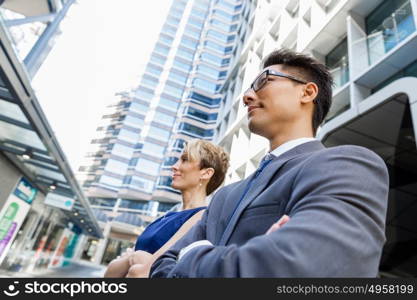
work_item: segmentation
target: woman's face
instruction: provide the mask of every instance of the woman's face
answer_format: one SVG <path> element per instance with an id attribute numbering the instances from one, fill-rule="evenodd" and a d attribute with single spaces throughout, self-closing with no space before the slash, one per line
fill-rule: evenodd
<path id="1" fill-rule="evenodd" d="M 189 161 L 186 153 L 183 153 L 176 163 L 172 167 L 173 174 L 172 175 L 172 187 L 181 191 L 194 188 L 199 185 L 201 176 L 200 161 Z"/>

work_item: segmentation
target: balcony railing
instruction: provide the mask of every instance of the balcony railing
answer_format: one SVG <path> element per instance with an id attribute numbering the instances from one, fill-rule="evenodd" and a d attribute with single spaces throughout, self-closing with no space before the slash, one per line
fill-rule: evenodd
<path id="1" fill-rule="evenodd" d="M 370 33 L 367 38 L 369 65 L 371 65 L 381 58 L 382 56 L 393 48 L 411 34 L 415 31 L 415 26 L 410 1 L 407 1 L 382 22 L 379 26 Z"/>

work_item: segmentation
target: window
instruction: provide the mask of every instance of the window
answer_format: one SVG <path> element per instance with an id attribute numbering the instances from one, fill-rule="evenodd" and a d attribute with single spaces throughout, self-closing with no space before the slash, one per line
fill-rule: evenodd
<path id="1" fill-rule="evenodd" d="M 143 153 L 161 158 L 163 157 L 165 151 L 165 147 L 150 142 L 146 142 L 143 147 L 142 153 Z"/>
<path id="2" fill-rule="evenodd" d="M 164 162 L 164 167 L 169 167 L 174 165 L 178 160 L 178 158 L 176 157 L 167 157 Z"/>
<path id="3" fill-rule="evenodd" d="M 138 128 L 142 128 L 144 124 L 144 120 L 140 118 L 129 115 L 127 115 L 124 121 L 124 124 L 131 127 Z M 144 113 L 143 111 L 140 113 Z"/>
<path id="4" fill-rule="evenodd" d="M 171 24 L 174 25 L 178 25 L 180 21 L 181 20 L 177 18 L 172 16 L 170 16 L 168 17 L 166 22 Z"/>
<path id="5" fill-rule="evenodd" d="M 189 70 L 190 72 L 191 66 L 190 64 L 187 64 L 179 60 L 175 59 L 173 62 L 173 66 L 177 67 L 178 69 L 186 71 L 188 74 Z"/>
<path id="6" fill-rule="evenodd" d="M 194 52 L 192 52 L 185 50 L 181 48 L 180 47 L 177 51 L 177 55 L 187 59 L 190 60 L 192 60 L 194 57 Z"/>
<path id="7" fill-rule="evenodd" d="M 176 31 L 176 28 L 168 24 L 165 24 L 164 28 L 163 26 L 162 32 L 167 33 L 174 35 L 175 35 Z"/>
<path id="8" fill-rule="evenodd" d="M 98 198 L 89 198 L 90 204 L 93 205 L 109 207 L 114 207 L 115 203 L 116 203 L 116 199 Z"/>
<path id="9" fill-rule="evenodd" d="M 100 183 L 105 185 L 109 187 L 115 188 L 119 188 L 122 184 L 122 180 L 121 179 L 106 175 L 102 175 L 100 178 Z"/>
<path id="10" fill-rule="evenodd" d="M 159 102 L 159 105 L 164 106 L 162 107 L 167 108 L 176 111 L 179 103 L 176 101 L 165 98 L 161 98 Z"/>
<path id="11" fill-rule="evenodd" d="M 231 15 L 222 10 L 218 9 L 215 9 L 213 15 L 217 16 L 230 22 L 238 20 L 239 15 Z"/>
<path id="12" fill-rule="evenodd" d="M 190 38 L 184 37 L 183 37 L 180 43 L 181 45 L 185 45 L 189 47 L 194 49 L 195 48 L 197 47 L 198 43 L 199 42 L 195 40 Z"/>
<path id="13" fill-rule="evenodd" d="M 164 212 L 168 211 L 176 205 L 176 203 L 169 203 L 159 202 L 158 209 L 159 212 Z"/>
<path id="14" fill-rule="evenodd" d="M 173 86 L 167 83 L 165 86 L 164 91 L 169 94 L 177 98 L 181 98 L 182 96 L 183 91 L 183 87 L 179 87 Z"/>
<path id="15" fill-rule="evenodd" d="M 229 36 L 214 30 L 210 30 L 207 32 L 207 36 L 218 40 L 222 42 L 227 43 L 233 41 L 235 37 L 236 36 L 232 35 Z"/>
<path id="16" fill-rule="evenodd" d="M 158 111 L 155 113 L 154 120 L 155 121 L 164 124 L 169 125 L 167 126 L 172 126 L 175 120 L 175 117 L 170 115 L 168 115 L 164 113 Z"/>
<path id="17" fill-rule="evenodd" d="M 118 161 L 114 159 L 109 159 L 105 167 L 105 171 L 107 171 L 118 174 L 125 174 L 125 173 L 127 169 L 127 163 L 125 163 Z"/>
<path id="18" fill-rule="evenodd" d="M 164 65 L 165 64 L 166 58 L 156 54 L 153 54 L 150 59 L 151 62 L 161 65 Z"/>
<path id="19" fill-rule="evenodd" d="M 133 153 L 133 149 L 129 147 L 119 144 L 115 144 L 112 150 L 112 154 L 122 157 L 126 158 L 130 158 L 131 157 Z"/>
<path id="20" fill-rule="evenodd" d="M 208 48 L 217 51 L 221 53 L 227 54 L 231 52 L 233 48 L 232 46 L 226 47 L 218 44 L 212 41 L 208 40 L 203 44 Z"/>
<path id="21" fill-rule="evenodd" d="M 214 79 L 218 79 L 219 75 L 219 71 L 215 69 L 214 69 L 202 64 L 199 64 L 197 68 L 197 70 L 200 74 L 208 76 Z"/>
<path id="22" fill-rule="evenodd" d="M 134 209 L 146 211 L 148 208 L 148 201 L 134 200 L 122 199 L 122 200 L 119 207 L 122 208 Z"/>
<path id="23" fill-rule="evenodd" d="M 131 158 L 129 162 L 129 166 L 136 166 L 136 165 L 138 161 L 138 157 L 135 157 Z"/>
<path id="24" fill-rule="evenodd" d="M 194 108 L 192 107 L 188 107 L 187 114 L 188 115 L 202 120 L 209 121 L 215 121 L 217 118 L 217 113 L 210 114 Z"/>
<path id="25" fill-rule="evenodd" d="M 213 130 L 208 130 L 186 123 L 181 123 L 179 127 L 179 130 L 184 132 L 186 134 L 191 135 L 191 136 L 200 138 L 212 136 Z"/>
<path id="26" fill-rule="evenodd" d="M 186 81 L 187 81 L 188 77 L 183 76 L 171 71 L 171 72 L 168 77 L 168 79 L 169 79 L 175 82 L 179 83 L 183 85 L 185 85 Z"/>
<path id="27" fill-rule="evenodd" d="M 155 51 L 163 55 L 167 55 L 169 52 L 169 50 L 170 48 L 161 44 L 158 43 L 155 47 Z"/>
<path id="28" fill-rule="evenodd" d="M 156 87 L 158 83 L 158 79 L 150 76 L 144 75 L 141 81 L 141 84 L 146 85 L 153 89 L 154 88 Z"/>
<path id="29" fill-rule="evenodd" d="M 199 28 L 201 28 L 203 26 L 204 22 L 204 20 L 199 19 L 192 17 L 190 17 L 188 21 L 188 23 L 193 25 Z"/>
<path id="30" fill-rule="evenodd" d="M 158 185 L 161 186 L 171 187 L 172 181 L 172 177 L 166 176 L 161 176 L 158 182 Z"/>
<path id="31" fill-rule="evenodd" d="M 137 141 L 139 137 L 139 133 L 138 132 L 134 132 L 130 130 L 125 129 L 121 129 L 118 135 L 118 138 L 131 143 L 133 144 Z"/>
<path id="32" fill-rule="evenodd" d="M 147 90 L 143 88 L 142 88 L 135 91 L 135 96 L 140 99 L 144 100 L 148 100 L 152 99 L 153 95 L 153 92 L 149 90 Z"/>
<path id="33" fill-rule="evenodd" d="M 198 78 L 197 78 L 193 80 L 193 84 L 195 87 L 208 92 L 211 93 L 216 93 L 216 92 L 220 87 L 221 86 L 217 84 L 209 81 Z"/>
<path id="34" fill-rule="evenodd" d="M 143 158 L 139 158 L 138 162 L 135 169 L 140 172 L 151 175 L 155 176 L 158 175 L 159 171 L 159 163 L 154 162 Z"/>
<path id="35" fill-rule="evenodd" d="M 154 138 L 161 139 L 165 141 L 168 141 L 170 134 L 170 132 L 168 131 L 157 127 L 151 126 L 149 130 L 149 136 Z"/>
<path id="36" fill-rule="evenodd" d="M 200 57 L 203 61 L 207 61 L 218 66 L 223 66 L 229 63 L 230 61 L 230 59 L 229 58 L 225 59 L 222 58 L 212 54 L 211 53 L 203 52 L 200 56 Z"/>
<path id="37" fill-rule="evenodd" d="M 170 36 L 164 35 L 166 34 L 161 34 L 159 38 L 159 40 L 163 42 L 164 44 L 171 45 L 172 41 L 173 43 L 173 38 Z"/>
<path id="38" fill-rule="evenodd" d="M 342 42 L 337 45 L 332 51 L 330 51 L 326 57 L 326 65 L 330 70 L 336 87 L 342 87 L 345 83 L 349 81 L 349 65 L 347 49 L 347 39 L 345 38 Z"/>
<path id="39" fill-rule="evenodd" d="M 149 109 L 149 106 L 141 103 L 136 102 L 132 102 L 130 106 L 130 110 L 139 113 L 147 113 Z"/>
<path id="40" fill-rule="evenodd" d="M 217 98 L 213 99 L 198 93 L 194 92 L 193 91 L 190 95 L 190 98 L 199 102 L 197 103 L 202 103 L 208 105 L 215 105 L 219 104 L 220 100 L 220 98 Z"/>
<path id="41" fill-rule="evenodd" d="M 162 72 L 162 68 L 161 68 L 157 66 L 152 65 L 148 65 L 148 68 L 147 66 L 146 72 L 156 76 L 159 77 Z"/>
<path id="42" fill-rule="evenodd" d="M 130 188 L 142 190 L 148 193 L 151 193 L 153 190 L 154 186 L 154 182 L 150 180 L 143 178 L 135 176 L 133 176 L 132 179 L 131 183 L 129 185 Z"/>

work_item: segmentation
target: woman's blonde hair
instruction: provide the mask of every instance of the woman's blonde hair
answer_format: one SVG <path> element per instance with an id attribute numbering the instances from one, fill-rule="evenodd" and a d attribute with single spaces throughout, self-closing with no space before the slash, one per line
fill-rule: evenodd
<path id="1" fill-rule="evenodd" d="M 184 153 L 188 156 L 186 157 L 191 161 L 200 161 L 200 169 L 209 168 L 214 168 L 214 173 L 207 185 L 206 190 L 206 194 L 209 195 L 213 192 L 223 183 L 227 170 L 229 166 L 229 155 L 225 152 L 223 148 L 212 143 L 208 141 L 195 139 L 194 140 L 188 141 L 184 149 Z"/>

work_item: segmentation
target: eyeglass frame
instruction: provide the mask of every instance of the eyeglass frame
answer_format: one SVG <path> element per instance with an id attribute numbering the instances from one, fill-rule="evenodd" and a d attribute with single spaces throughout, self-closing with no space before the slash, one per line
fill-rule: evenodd
<path id="1" fill-rule="evenodd" d="M 304 84 L 307 84 L 308 82 L 304 80 L 294 76 L 290 75 L 277 71 L 269 69 L 266 70 L 259 74 L 251 84 L 249 89 L 247 90 L 251 89 L 256 93 L 266 85 L 267 81 L 260 87 L 257 89 L 254 88 L 255 82 L 262 76 L 266 73 L 266 77 L 268 77 L 270 75 L 286 78 L 290 79 L 297 82 Z"/>

